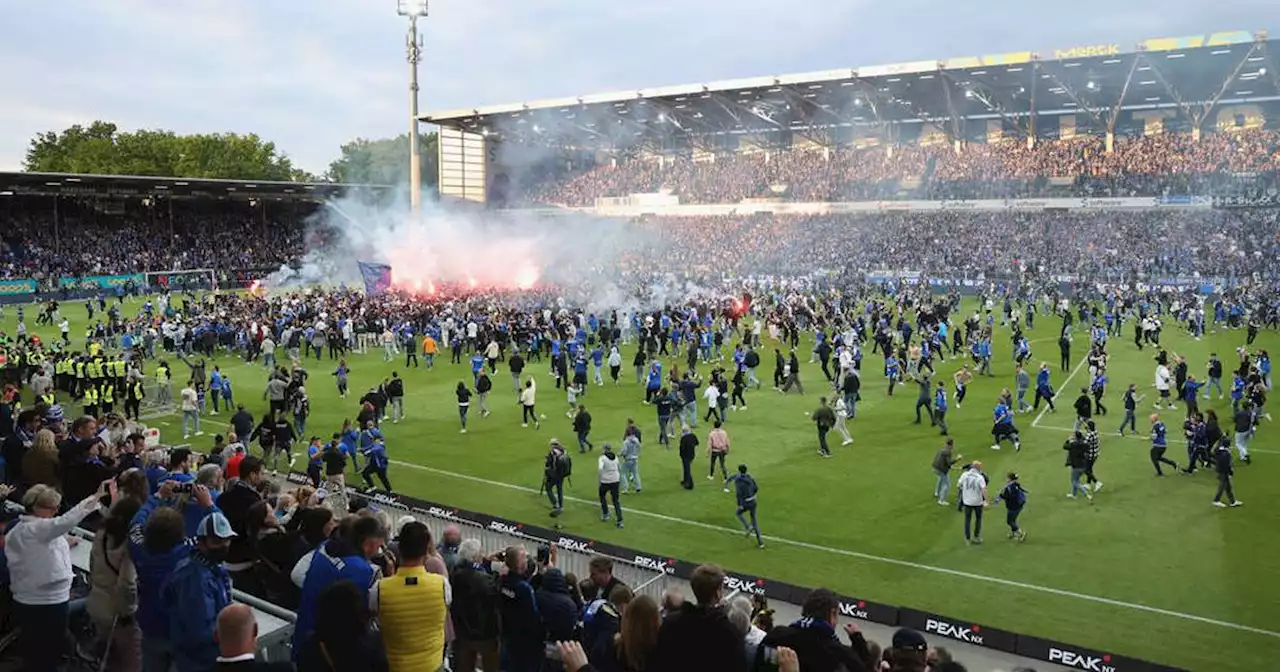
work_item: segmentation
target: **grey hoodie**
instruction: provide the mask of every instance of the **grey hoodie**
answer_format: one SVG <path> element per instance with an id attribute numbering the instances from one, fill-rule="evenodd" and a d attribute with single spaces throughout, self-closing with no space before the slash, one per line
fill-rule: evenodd
<path id="1" fill-rule="evenodd" d="M 638 459 L 640 452 L 641 444 L 638 438 L 633 435 L 629 435 L 623 439 L 620 455 L 624 460 L 633 461 Z"/>

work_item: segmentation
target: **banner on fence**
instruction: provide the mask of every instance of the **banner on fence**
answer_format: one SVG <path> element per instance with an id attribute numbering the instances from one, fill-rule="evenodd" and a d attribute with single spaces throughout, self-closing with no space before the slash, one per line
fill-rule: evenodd
<path id="1" fill-rule="evenodd" d="M 14 280 L 4 280 L 0 281 L 0 296 L 6 296 L 34 294 L 37 290 L 37 284 L 35 280 L 23 279 L 18 279 Z"/>
<path id="2" fill-rule="evenodd" d="M 131 282 L 141 287 L 146 277 L 141 274 L 128 274 L 124 275 L 105 275 L 77 277 L 61 277 L 58 286 L 73 290 L 113 289 L 124 286 Z"/>

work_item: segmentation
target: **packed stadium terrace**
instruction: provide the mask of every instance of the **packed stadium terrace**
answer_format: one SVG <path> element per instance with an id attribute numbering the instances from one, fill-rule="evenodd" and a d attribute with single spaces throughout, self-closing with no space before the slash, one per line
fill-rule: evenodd
<path id="1" fill-rule="evenodd" d="M 150 208 L 136 201 L 118 202 L 122 209 L 109 213 L 94 207 L 95 202 L 61 198 L 56 219 L 48 198 L 14 199 L 17 203 L 0 212 L 0 279 L 75 277 L 187 269 L 217 269 L 276 268 L 297 258 L 302 250 L 305 219 L 310 215 L 311 207 L 290 208 L 287 215 L 273 216 L 265 222 L 238 204 L 222 202 L 193 202 L 172 208 Z"/>
<path id="2" fill-rule="evenodd" d="M 797 275 L 819 272 L 859 274 L 872 269 L 914 270 L 937 277 L 972 277 L 1005 273 L 1020 267 L 1039 273 L 1116 280 L 1164 276 L 1240 277 L 1256 274 L 1265 281 L 1277 278 L 1276 256 L 1280 256 L 1280 212 L 1275 209 L 1102 211 L 898 212 L 810 216 L 766 214 L 712 217 L 651 217 L 632 220 L 620 240 L 619 263 L 601 265 L 625 281 L 676 272 L 707 278 L 764 274 Z M 299 259 L 309 244 L 304 217 L 284 218 L 269 223 L 265 235 L 261 223 L 233 212 L 194 212 L 175 217 L 172 235 L 167 220 L 134 219 L 124 216 L 67 218 L 60 222 L 61 245 L 55 245 L 51 218 L 25 212 L 9 220 L 0 245 L 0 279 L 115 274 L 180 269 L 209 268 L 224 272 L 273 270 Z M 602 241 L 596 255 L 608 255 Z"/>
<path id="3" fill-rule="evenodd" d="M 685 203 L 736 203 L 748 198 L 781 197 L 794 201 L 849 201 L 899 198 L 998 198 L 1059 195 L 1117 196 L 1206 195 L 1238 184 L 1230 176 L 1238 174 L 1270 174 L 1269 185 L 1274 186 L 1274 172 L 1280 168 L 1280 130 L 1259 129 L 1205 134 L 1196 142 L 1188 132 L 1135 137 L 1117 136 L 1113 153 L 1106 153 L 1104 139 L 1098 136 L 1040 140 L 1033 149 L 1021 141 L 967 144 L 958 154 L 950 144 L 896 145 L 891 153 L 884 147 L 833 150 L 828 157 L 821 149 L 796 149 L 771 152 L 767 160 L 763 152 L 722 154 L 712 162 L 679 158 L 663 161 L 636 158 L 528 186 L 522 201 L 578 207 L 591 206 L 600 198 L 670 190 Z M 921 185 L 912 189 L 904 181 Z"/>

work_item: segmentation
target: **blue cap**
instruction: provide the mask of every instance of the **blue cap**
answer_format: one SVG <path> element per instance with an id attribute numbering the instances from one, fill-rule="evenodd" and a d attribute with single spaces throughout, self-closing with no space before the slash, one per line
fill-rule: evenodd
<path id="1" fill-rule="evenodd" d="M 233 530 L 227 518 L 220 512 L 216 511 L 206 516 L 198 525 L 196 533 L 196 537 L 214 537 L 222 539 L 226 539 L 238 536 Z"/>

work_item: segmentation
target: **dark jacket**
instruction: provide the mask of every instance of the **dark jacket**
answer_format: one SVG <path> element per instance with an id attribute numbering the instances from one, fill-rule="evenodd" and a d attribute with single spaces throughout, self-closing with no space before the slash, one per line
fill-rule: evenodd
<path id="1" fill-rule="evenodd" d="M 748 669 L 745 658 L 743 644 L 744 637 L 728 619 L 723 609 L 718 607 L 706 608 L 686 602 L 679 611 L 669 615 L 660 627 L 657 645 L 654 669 L 664 672 L 704 672 L 711 669 L 720 672 L 744 672 Z"/>
<path id="2" fill-rule="evenodd" d="M 298 671 L 303 672 L 387 672 L 389 666 L 382 643 L 377 634 L 370 631 L 350 638 L 339 646 L 327 645 L 323 653 L 317 639 L 313 636 L 308 637 L 306 642 L 301 646 L 298 656 Z"/>
<path id="3" fill-rule="evenodd" d="M 227 562 L 232 563 L 242 563 L 255 559 L 247 533 L 248 510 L 254 504 L 262 499 L 260 494 L 245 481 L 237 480 L 232 486 L 220 495 L 216 502 L 217 508 L 222 511 L 238 536 L 231 539 Z"/>
<path id="4" fill-rule="evenodd" d="M 760 669 L 768 650 L 786 646 L 796 651 L 803 672 L 871 672 L 867 662 L 871 658 L 865 638 L 860 632 L 852 634 L 849 647 L 844 645 L 838 640 L 834 628 L 825 622 L 817 622 L 810 619 L 803 619 L 788 626 L 779 626 L 770 631 L 758 646 L 755 663 L 756 669 Z"/>
<path id="5" fill-rule="evenodd" d="M 233 662 L 218 662 L 214 668 L 214 672 L 293 672 L 295 669 L 291 663 L 285 662 L 265 662 L 256 660 L 252 660 Z"/>
<path id="6" fill-rule="evenodd" d="M 1063 449 L 1067 452 L 1067 459 L 1066 464 L 1074 469 L 1085 469 L 1087 466 L 1087 459 L 1088 445 L 1083 441 L 1079 441 L 1074 438 L 1064 443 Z"/>
<path id="7" fill-rule="evenodd" d="M 502 639 L 505 647 L 522 650 L 542 647 L 544 640 L 544 629 L 537 605 L 533 588 L 523 576 L 512 572 L 499 578 L 498 585 L 502 631 Z"/>
<path id="8" fill-rule="evenodd" d="M 457 639 L 468 641 L 481 641 L 495 639 L 499 636 L 499 601 L 496 582 L 493 576 L 465 561 L 460 561 L 450 576 L 452 599 L 450 614 Z"/>
<path id="9" fill-rule="evenodd" d="M 535 595 L 537 607 L 546 631 L 546 642 L 577 640 L 577 631 L 578 608 L 571 596 L 563 573 L 558 568 L 551 568 L 542 574 L 540 586 Z"/>
<path id="10" fill-rule="evenodd" d="M 1081 418 L 1091 418 L 1093 409 L 1092 402 L 1086 394 L 1081 394 L 1074 403 L 1074 408 L 1077 416 Z"/>
<path id="11" fill-rule="evenodd" d="M 1216 473 L 1222 476 L 1230 476 L 1233 474 L 1232 457 L 1230 450 L 1222 445 L 1213 454 L 1215 469 Z"/>

